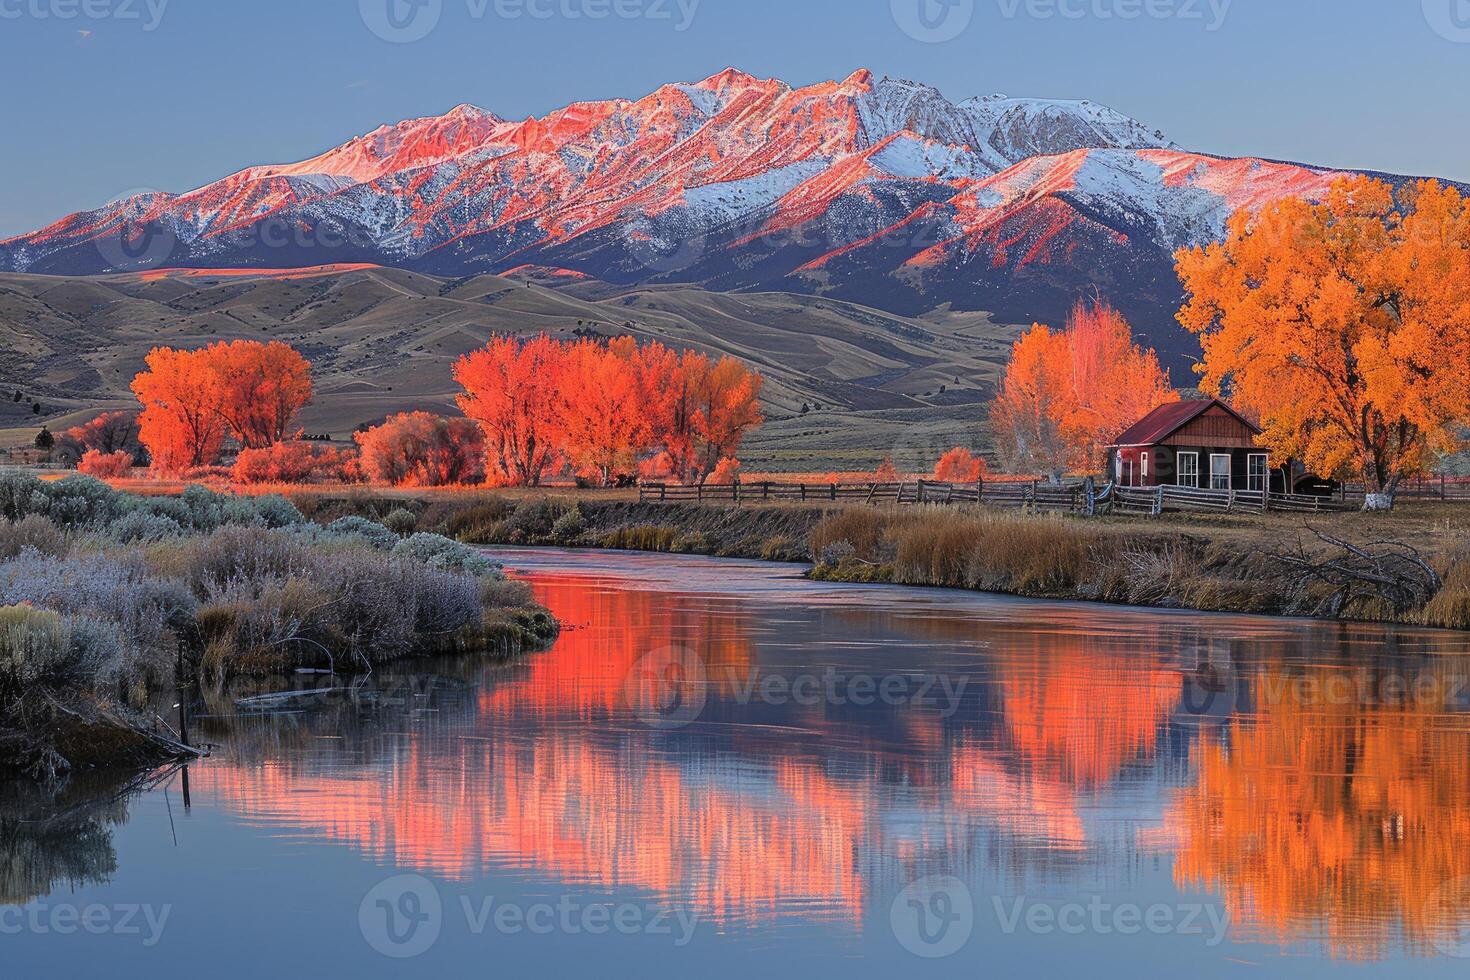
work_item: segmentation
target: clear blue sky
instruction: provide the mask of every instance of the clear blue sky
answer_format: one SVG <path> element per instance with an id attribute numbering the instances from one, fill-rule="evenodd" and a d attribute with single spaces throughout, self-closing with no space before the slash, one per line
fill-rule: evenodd
<path id="1" fill-rule="evenodd" d="M 1470 0 L 926 0 L 934 37 L 959 32 L 939 43 L 918 40 L 917 0 L 411 0 L 440 5 L 437 24 L 422 40 L 390 44 L 367 27 L 362 6 L 381 21 L 383 0 L 0 0 L 0 73 L 4 155 L 0 162 L 0 235 L 23 231 L 137 188 L 186 190 L 250 164 L 302 159 L 383 123 L 473 102 L 510 118 L 539 113 L 577 99 L 641 96 L 665 81 L 698 79 L 729 65 L 799 84 L 846 75 L 856 68 L 929 82 L 954 99 L 991 93 L 1099 100 L 1161 129 L 1185 147 L 1470 180 L 1470 133 L 1464 99 L 1470 88 Z"/>

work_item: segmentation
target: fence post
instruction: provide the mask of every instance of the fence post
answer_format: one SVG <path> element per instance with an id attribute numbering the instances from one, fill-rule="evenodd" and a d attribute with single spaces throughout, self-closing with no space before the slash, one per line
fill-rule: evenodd
<path id="1" fill-rule="evenodd" d="M 770 496 L 771 482 L 766 481 L 763 486 L 763 499 L 768 501 Z"/>
<path id="2" fill-rule="evenodd" d="M 925 502 L 925 481 L 921 479 L 917 481 L 917 503 L 922 504 Z"/>
<path id="3" fill-rule="evenodd" d="M 979 505 L 983 500 L 984 477 L 982 476 L 977 478 L 976 484 L 977 496 L 976 501 Z"/>
<path id="4" fill-rule="evenodd" d="M 1440 499 L 1443 500 L 1447 499 L 1446 492 L 1446 475 L 1441 472 L 1440 483 Z"/>
<path id="5" fill-rule="evenodd" d="M 1161 516 L 1164 509 L 1164 502 L 1165 488 L 1161 483 L 1156 489 L 1153 511 L 1153 516 Z"/>
<path id="6" fill-rule="evenodd" d="M 660 501 L 662 502 L 667 500 L 667 484 L 660 484 Z"/>
<path id="7" fill-rule="evenodd" d="M 704 491 L 704 483 L 697 484 L 697 501 L 702 503 L 703 499 Z"/>
<path id="8" fill-rule="evenodd" d="M 834 482 L 830 487 L 831 500 L 836 501 L 838 498 L 838 484 Z"/>
<path id="9" fill-rule="evenodd" d="M 1084 482 L 1083 489 L 1085 500 L 1085 516 L 1090 518 L 1096 516 L 1096 489 L 1095 482 L 1092 476 L 1087 476 Z"/>

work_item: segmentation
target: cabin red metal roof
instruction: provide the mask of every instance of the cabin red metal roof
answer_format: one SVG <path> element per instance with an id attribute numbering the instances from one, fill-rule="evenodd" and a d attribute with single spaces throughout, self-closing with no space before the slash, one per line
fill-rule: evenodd
<path id="1" fill-rule="evenodd" d="M 1131 426 L 1114 440 L 1113 447 L 1157 445 L 1217 404 L 1256 435 L 1262 434 L 1260 429 L 1220 400 L 1214 398 L 1202 400 L 1187 400 L 1161 405 Z"/>

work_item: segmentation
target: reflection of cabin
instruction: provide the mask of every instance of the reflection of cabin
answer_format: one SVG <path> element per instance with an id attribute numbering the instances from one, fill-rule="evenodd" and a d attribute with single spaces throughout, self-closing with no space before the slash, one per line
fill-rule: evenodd
<path id="1" fill-rule="evenodd" d="M 1262 431 L 1219 399 L 1175 402 L 1158 407 L 1121 434 L 1107 452 L 1111 479 L 1125 487 L 1179 486 L 1202 489 L 1260 491 L 1269 487 L 1273 493 L 1284 492 L 1284 472 L 1271 469 L 1267 451 L 1257 443 Z"/>

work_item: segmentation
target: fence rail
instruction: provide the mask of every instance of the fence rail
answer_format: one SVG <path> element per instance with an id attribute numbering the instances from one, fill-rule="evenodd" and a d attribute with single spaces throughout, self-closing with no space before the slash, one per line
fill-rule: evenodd
<path id="1" fill-rule="evenodd" d="M 640 502 L 726 502 L 738 504 L 767 502 L 937 504 L 984 504 L 989 506 L 1083 514 L 1110 512 L 1156 516 L 1172 512 L 1260 513 L 1267 511 L 1318 513 L 1346 509 L 1354 505 L 1342 498 L 1254 491 L 1196 489 L 1173 486 L 1134 488 L 1109 485 L 1097 486 L 1088 481 L 1058 485 L 1039 481 L 983 481 L 969 485 L 920 480 L 911 482 L 852 484 L 793 484 L 770 481 L 715 485 L 644 484 L 640 488 Z"/>

